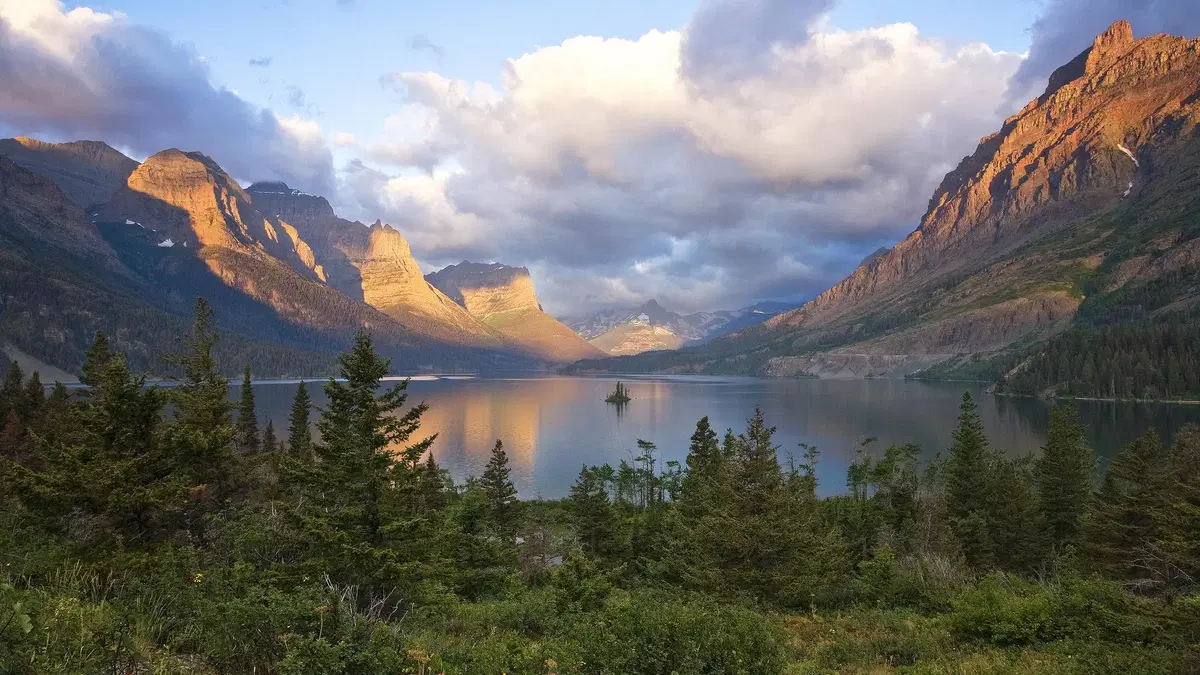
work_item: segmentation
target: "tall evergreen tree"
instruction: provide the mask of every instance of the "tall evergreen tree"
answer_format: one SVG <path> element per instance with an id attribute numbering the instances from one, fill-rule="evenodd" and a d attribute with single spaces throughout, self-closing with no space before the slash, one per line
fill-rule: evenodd
<path id="1" fill-rule="evenodd" d="M 321 437 L 311 453 L 288 457 L 282 465 L 286 481 L 295 498 L 297 525 L 305 537 L 314 569 L 330 574 L 336 582 L 360 585 L 369 595 L 400 586 L 406 592 L 415 592 L 433 570 L 429 563 L 436 552 L 434 543 L 438 515 L 428 509 L 423 459 L 434 437 L 407 445 L 428 406 L 420 403 L 397 415 L 407 402 L 407 380 L 380 393 L 381 380 L 388 374 L 389 362 L 376 355 L 370 336 L 361 330 L 352 349 L 339 357 L 341 381 L 332 378 L 325 386 L 328 405 L 317 424 Z"/>
<path id="2" fill-rule="evenodd" d="M 1029 573 L 1040 563 L 1043 547 L 1041 535 L 1045 528 L 1028 458 L 1017 459 L 995 458 L 994 463 L 994 485 L 991 490 L 992 500 L 989 506 L 988 531 L 994 564 L 1003 570 Z"/>
<path id="3" fill-rule="evenodd" d="M 250 365 L 244 366 L 236 426 L 236 442 L 239 450 L 244 456 L 259 451 L 260 439 Z"/>
<path id="4" fill-rule="evenodd" d="M 1134 441 L 1111 462 L 1087 523 L 1088 542 L 1091 549 L 1089 560 L 1102 571 L 1114 578 L 1134 581 L 1142 578 L 1145 570 L 1139 569 L 1138 559 L 1149 546 L 1157 546 L 1164 532 L 1163 522 L 1170 505 L 1173 481 L 1169 455 L 1156 431 L 1150 430 Z"/>
<path id="5" fill-rule="evenodd" d="M 6 419 L 13 412 L 19 419 L 25 407 L 24 375 L 18 363 L 14 359 L 10 364 L 5 378 L 0 388 L 0 419 Z"/>
<path id="6" fill-rule="evenodd" d="M 311 401 L 304 381 L 300 381 L 289 415 L 289 427 L 288 450 L 293 456 L 299 456 L 308 452 L 312 446 L 312 441 L 309 417 L 311 409 Z"/>
<path id="7" fill-rule="evenodd" d="M 27 424 L 32 424 L 45 401 L 45 388 L 42 382 L 38 371 L 33 371 L 27 380 L 22 398 L 24 407 L 22 414 Z"/>
<path id="8" fill-rule="evenodd" d="M 1050 546 L 1058 548 L 1079 543 L 1081 521 L 1089 506 L 1096 457 L 1084 439 L 1084 431 L 1077 409 L 1060 407 L 1051 411 L 1047 440 L 1036 466 L 1037 495 L 1041 517 L 1045 524 Z"/>
<path id="9" fill-rule="evenodd" d="M 511 480 L 508 456 L 504 450 L 502 441 L 498 439 L 493 448 L 480 483 L 487 496 L 487 508 L 488 516 L 497 533 L 509 542 L 516 535 L 520 525 L 520 504 L 516 490 Z"/>
<path id="10" fill-rule="evenodd" d="M 992 474 L 993 460 L 976 405 L 968 392 L 964 392 L 960 408 L 960 414 L 944 469 L 948 512 L 961 550 L 969 563 L 979 566 L 989 565 L 992 561 L 992 548 L 988 517 L 992 489 L 995 484 Z"/>
<path id="11" fill-rule="evenodd" d="M 112 355 L 108 340 L 104 333 L 97 331 L 94 335 L 93 343 L 87 352 L 80 377 L 80 382 L 85 385 L 90 386 L 99 381 L 105 367 L 111 359 Z"/>
<path id="12" fill-rule="evenodd" d="M 268 419 L 263 431 L 260 449 L 265 452 L 278 452 L 280 448 L 280 443 L 277 439 L 272 419 Z"/>
<path id="13" fill-rule="evenodd" d="M 166 444 L 173 454 L 172 463 L 179 469 L 181 478 L 186 481 L 193 496 L 191 504 L 182 513 L 183 523 L 195 541 L 203 543 L 206 539 L 207 517 L 221 508 L 225 501 L 239 491 L 241 475 L 240 459 L 235 447 L 231 405 L 228 399 L 228 379 L 220 373 L 214 352 L 219 339 L 212 310 L 203 298 L 196 298 L 194 326 L 185 340 L 185 351 L 170 360 L 184 371 L 180 384 L 170 390 L 169 396 L 174 408 L 174 418 L 165 431 Z"/>
<path id="14" fill-rule="evenodd" d="M 617 533 L 616 516 L 600 473 L 596 468 L 584 466 L 571 488 L 568 499 L 575 533 L 584 552 L 591 555 L 604 556 L 612 553 L 618 548 L 616 538 Z"/>

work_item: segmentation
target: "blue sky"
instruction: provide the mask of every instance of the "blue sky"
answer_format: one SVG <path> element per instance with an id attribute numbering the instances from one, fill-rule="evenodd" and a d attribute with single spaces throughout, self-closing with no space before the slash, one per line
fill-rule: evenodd
<path id="1" fill-rule="evenodd" d="M 125 13 L 136 23 L 157 28 L 180 42 L 190 43 L 209 63 L 215 82 L 239 93 L 248 100 L 283 115 L 296 113 L 316 119 L 328 133 L 347 132 L 364 139 L 379 133 L 383 112 L 398 105 L 398 94 L 379 85 L 379 76 L 396 71 L 435 71 L 449 78 L 498 84 L 504 61 L 581 34 L 634 39 L 653 29 L 665 31 L 684 28 L 699 6 L 694 0 L 523 0 L 514 3 L 489 0 L 208 0 L 201 2 L 149 0 L 67 2 L 67 7 L 82 6 Z M 846 0 L 835 5 L 829 19 L 834 27 L 850 31 L 899 22 L 913 22 L 923 34 L 956 42 L 981 41 L 998 50 L 1023 52 L 1029 45 L 1028 29 L 1040 7 L 1038 0 L 980 3 L 964 12 L 962 0 Z M 251 60 L 270 59 L 269 65 L 253 67 Z"/>

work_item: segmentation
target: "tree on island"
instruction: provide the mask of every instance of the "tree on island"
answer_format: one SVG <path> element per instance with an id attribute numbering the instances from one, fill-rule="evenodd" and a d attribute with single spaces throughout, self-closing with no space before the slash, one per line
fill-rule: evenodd
<path id="1" fill-rule="evenodd" d="M 623 404 L 630 402 L 632 398 L 628 395 L 628 391 L 620 381 L 618 381 L 614 391 L 604 400 L 608 403 Z"/>

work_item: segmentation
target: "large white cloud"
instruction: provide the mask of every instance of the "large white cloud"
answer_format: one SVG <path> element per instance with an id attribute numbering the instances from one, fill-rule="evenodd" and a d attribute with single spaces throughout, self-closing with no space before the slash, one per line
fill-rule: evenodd
<path id="1" fill-rule="evenodd" d="M 167 36 L 132 23 L 124 15 L 100 13 L 84 7 L 66 11 L 61 0 L 0 0 L 0 131 L 44 137 L 52 140 L 99 139 L 145 156 L 172 146 L 208 153 L 234 175 L 242 179 L 278 178 L 313 191 L 331 192 L 335 187 L 331 152 L 313 123 L 298 118 L 278 119 L 272 112 L 255 107 L 226 89 L 214 86 L 203 58 L 193 48 L 173 42 Z"/>
<path id="2" fill-rule="evenodd" d="M 577 37 L 506 62 L 499 88 L 417 72 L 393 73 L 384 80 L 408 98 L 356 166 L 345 175 L 346 192 L 364 212 L 382 213 L 402 227 L 424 259 L 436 265 L 465 258 L 532 265 L 548 310 L 573 314 L 591 305 L 637 301 L 654 295 L 665 305 L 687 310 L 732 306 L 759 298 L 810 295 L 828 286 L 878 243 L 895 241 L 913 228 L 942 175 L 1001 123 L 1000 101 L 1022 57 L 976 44 L 953 44 L 923 36 L 909 23 L 847 33 L 828 27 L 822 13 L 830 3 L 818 0 L 727 0 L 705 4 L 685 31 L 648 33 L 636 40 Z"/>

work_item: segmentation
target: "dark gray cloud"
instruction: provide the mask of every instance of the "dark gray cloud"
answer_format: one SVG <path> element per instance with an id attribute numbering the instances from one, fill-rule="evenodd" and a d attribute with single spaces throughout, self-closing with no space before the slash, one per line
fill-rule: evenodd
<path id="1" fill-rule="evenodd" d="M 213 86 L 204 58 L 189 47 L 175 43 L 159 32 L 129 23 L 124 17 L 101 15 L 84 9 L 65 15 L 57 4 L 33 0 L 44 5 L 32 21 L 19 15 L 7 16 L 0 7 L 0 123 L 23 134 L 55 140 L 99 139 L 145 156 L 170 147 L 202 151 L 213 157 L 234 176 L 246 180 L 276 178 L 311 190 L 330 193 L 335 189 L 331 154 L 314 125 L 297 119 L 279 120 L 269 111 L 252 106 L 231 91 Z"/>
<path id="2" fill-rule="evenodd" d="M 257 58 L 253 58 L 249 60 L 248 65 L 252 67 L 257 67 L 264 68 L 270 66 L 273 60 L 273 57 L 261 57 Z"/>
<path id="3" fill-rule="evenodd" d="M 836 5 L 836 0 L 705 0 L 691 20 L 683 46 L 681 59 L 684 75 L 690 80 L 700 83 L 716 78 L 726 79 L 743 77 L 748 70 L 769 67 L 772 61 L 772 47 L 779 44 L 796 44 L 806 40 L 812 23 Z"/>
<path id="4" fill-rule="evenodd" d="M 1009 107 L 1021 104 L 1030 91 L 1040 92 L 1052 72 L 1091 45 L 1095 37 L 1116 21 L 1124 19 L 1131 23 L 1136 38 L 1163 32 L 1193 38 L 1200 36 L 1200 0 L 1048 0 L 1042 13 L 1031 27 L 1031 44 L 1028 58 L 1013 77 L 1005 104 Z"/>

